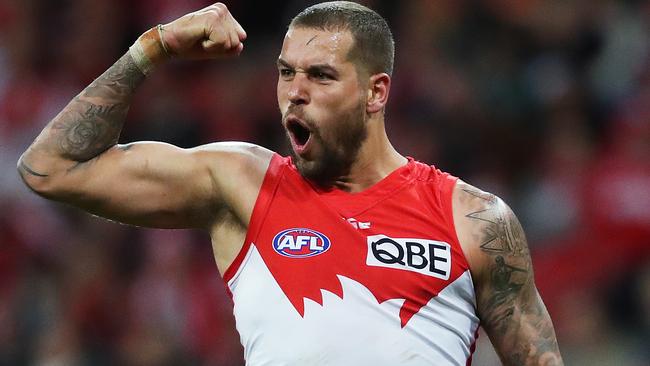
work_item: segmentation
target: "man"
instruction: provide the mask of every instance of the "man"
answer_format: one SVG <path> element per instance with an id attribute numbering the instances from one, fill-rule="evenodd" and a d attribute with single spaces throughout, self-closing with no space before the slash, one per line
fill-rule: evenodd
<path id="1" fill-rule="evenodd" d="M 246 34 L 223 4 L 216 4 L 145 32 L 124 56 L 76 97 L 47 125 L 21 158 L 17 167 L 27 186 L 44 197 L 70 203 L 95 214 L 134 225 L 167 228 L 204 228 L 210 232 L 217 265 L 233 298 L 235 314 L 248 365 L 464 365 L 470 361 L 480 320 L 505 365 L 562 365 L 551 320 L 534 285 L 531 261 L 522 228 L 511 210 L 501 200 L 432 167 L 401 156 L 391 145 L 384 129 L 384 111 L 390 91 L 394 48 L 391 32 L 383 18 L 371 10 L 348 1 L 319 4 L 302 11 L 290 24 L 278 60 L 277 96 L 283 124 L 292 147 L 293 159 L 282 157 L 266 149 L 246 143 L 216 143 L 189 149 L 151 142 L 116 144 L 134 91 L 154 68 L 172 56 L 191 60 L 241 54 Z"/>

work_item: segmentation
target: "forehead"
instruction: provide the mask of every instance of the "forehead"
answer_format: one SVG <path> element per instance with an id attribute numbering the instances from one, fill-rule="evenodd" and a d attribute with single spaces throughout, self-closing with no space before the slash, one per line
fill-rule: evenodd
<path id="1" fill-rule="evenodd" d="M 284 60 L 292 64 L 306 64 L 327 63 L 333 65 L 341 65 L 348 62 L 347 56 L 353 42 L 352 34 L 346 30 L 342 30 L 330 31 L 312 28 L 298 27 L 290 27 L 285 36 L 280 56 Z"/>

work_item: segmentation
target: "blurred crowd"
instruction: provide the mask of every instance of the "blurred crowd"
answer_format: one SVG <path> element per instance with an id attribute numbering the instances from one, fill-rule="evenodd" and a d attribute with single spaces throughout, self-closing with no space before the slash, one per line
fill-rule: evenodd
<path id="1" fill-rule="evenodd" d="M 410 0 L 406 1 L 362 0 L 387 18 L 396 37 L 396 64 L 387 117 L 390 138 L 400 152 L 435 165 L 507 200 L 521 219 L 532 250 L 537 284 L 554 321 L 566 365 L 650 365 L 650 2 L 642 0 Z M 113 223 L 37 197 L 21 184 L 15 168 L 17 159 L 41 129 L 68 101 L 123 54 L 138 35 L 157 23 L 164 23 L 210 3 L 202 0 L 0 0 L 0 299 L 0 365 L 243 365 L 243 357 L 232 315 L 232 306 L 213 260 L 209 237 L 204 232 L 140 229 Z M 236 59 L 199 62 L 172 62 L 158 69 L 138 91 L 120 141 L 160 140 L 186 147 L 222 140 L 245 140 L 287 153 L 275 95 L 276 60 L 288 20 L 312 1 L 260 2 L 235 0 L 225 3 L 249 34 L 243 55 Z M 498 365 L 485 334 L 481 338 L 474 365 Z"/>

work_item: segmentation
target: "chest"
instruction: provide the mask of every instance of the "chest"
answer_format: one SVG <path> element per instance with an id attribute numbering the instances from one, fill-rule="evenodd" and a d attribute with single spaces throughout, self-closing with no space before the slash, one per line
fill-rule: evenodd
<path id="1" fill-rule="evenodd" d="M 467 269 L 451 227 L 442 210 L 437 210 L 434 203 L 425 201 L 415 188 L 406 188 L 387 197 L 361 205 L 338 198 L 329 200 L 314 193 L 302 193 L 292 189 L 276 195 L 267 210 L 254 244 L 271 274 L 298 311 L 302 311 L 304 297 L 319 302 L 322 290 L 328 291 L 341 297 L 345 296 L 340 284 L 340 277 L 351 279 L 368 289 L 380 303 L 390 299 L 405 299 L 406 308 L 415 312 Z"/>

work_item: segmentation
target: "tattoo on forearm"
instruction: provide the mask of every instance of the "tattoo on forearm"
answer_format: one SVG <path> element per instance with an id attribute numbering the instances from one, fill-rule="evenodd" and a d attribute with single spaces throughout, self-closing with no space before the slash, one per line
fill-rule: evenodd
<path id="1" fill-rule="evenodd" d="M 117 142 L 122 125 L 121 120 L 126 116 L 126 109 L 116 105 L 106 106 L 95 105 L 87 101 L 75 97 L 75 110 L 65 111 L 52 127 L 60 132 L 57 141 L 61 153 L 67 158 L 78 161 L 86 161 L 96 156 Z M 83 108 L 83 112 L 78 111 Z"/>
<path id="2" fill-rule="evenodd" d="M 499 341 L 510 345 L 505 364 L 522 365 L 562 365 L 552 324 L 544 306 L 534 287 L 532 265 L 524 231 L 519 221 L 509 208 L 496 196 L 471 188 L 464 189 L 469 196 L 481 201 L 480 208 L 464 216 L 476 222 L 476 234 L 480 244 L 480 249 L 489 256 L 490 260 L 485 280 L 486 291 L 478 299 L 481 318 L 483 325 Z M 517 339 L 529 339 L 518 343 Z"/>
<path id="3" fill-rule="evenodd" d="M 128 52 L 76 97 L 65 108 L 51 123 L 50 135 L 49 140 L 56 145 L 56 150 L 65 158 L 80 162 L 85 162 L 97 156 L 117 143 L 129 106 L 131 98 L 137 86 L 144 80 L 144 76 L 135 64 Z"/>
<path id="4" fill-rule="evenodd" d="M 35 171 L 31 168 L 25 163 L 21 160 L 19 162 L 19 168 L 20 170 L 25 172 L 34 176 L 43 178 L 44 177 L 48 177 L 48 175 L 46 174 L 39 173 Z"/>

